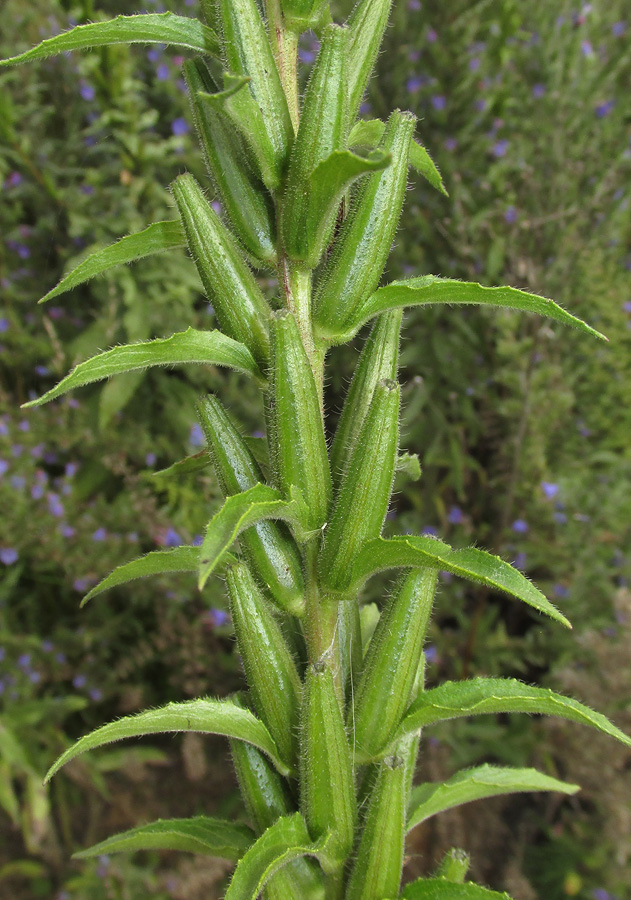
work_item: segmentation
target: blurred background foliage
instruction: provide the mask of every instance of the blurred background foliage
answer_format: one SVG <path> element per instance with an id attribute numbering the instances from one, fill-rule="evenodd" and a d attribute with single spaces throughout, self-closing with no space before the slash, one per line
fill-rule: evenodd
<path id="1" fill-rule="evenodd" d="M 0 897 L 69 899 L 219 898 L 227 869 L 221 865 L 157 853 L 74 864 L 71 851 L 122 828 L 163 815 L 233 814 L 237 805 L 221 740 L 168 740 L 94 753 L 44 790 L 41 777 L 58 752 L 89 727 L 140 707 L 208 692 L 223 695 L 241 685 L 219 579 L 200 596 L 187 576 L 136 584 L 77 609 L 83 592 L 118 564 L 147 550 L 197 540 L 220 495 L 209 471 L 170 480 L 153 474 L 202 447 L 193 407 L 198 394 L 218 388 L 254 436 L 261 429 L 256 396 L 244 379 L 198 368 L 152 371 L 87 389 L 25 414 L 18 405 L 54 384 L 74 363 L 116 343 L 139 340 L 214 322 L 191 262 L 177 251 L 113 272 L 41 307 L 35 301 L 88 252 L 174 213 L 167 185 L 182 170 L 203 177 L 178 57 L 160 48 L 115 48 L 59 57 L 0 75 L 0 628 Z M 535 317 L 467 308 L 409 312 L 402 351 L 404 395 L 403 446 L 422 457 L 422 479 L 402 482 L 388 527 L 436 533 L 458 546 L 474 542 L 515 561 L 572 619 L 575 632 L 565 632 L 500 597 L 444 577 L 428 655 L 430 680 L 500 673 L 564 689 L 631 728 L 631 688 L 629 682 L 631 539 L 631 25 L 627 0 L 593 3 L 503 0 L 398 0 L 363 111 L 383 118 L 392 107 L 412 108 L 421 118 L 418 134 L 441 168 L 449 199 L 412 180 L 389 275 L 438 273 L 492 285 L 507 283 L 552 297 L 611 337 L 604 346 Z M 483 760 L 538 766 L 585 785 L 576 798 L 522 797 L 467 806 L 412 834 L 407 874 L 427 873 L 446 848 L 457 843 L 472 851 L 475 877 L 522 900 L 622 900 L 631 882 L 630 770 L 625 753 L 565 725 L 517 718 L 453 724 L 435 730 L 423 757 L 423 774 L 434 779 Z M 8 56 L 70 25 L 143 8 L 124 0 L 3 0 L 0 56 Z M 332 427 L 363 336 L 351 348 L 336 349 L 329 387 Z M 308 33 L 300 48 L 305 77 L 318 45 Z M 198 15 L 197 0 L 172 0 L 169 10 Z M 367 599 L 380 602 L 385 584 L 376 580 Z M 271 296 L 276 282 L 262 277 Z"/>

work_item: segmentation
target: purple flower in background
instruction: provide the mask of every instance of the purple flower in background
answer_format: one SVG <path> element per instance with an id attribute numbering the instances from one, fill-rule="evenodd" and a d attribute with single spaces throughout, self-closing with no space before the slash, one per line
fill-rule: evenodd
<path id="1" fill-rule="evenodd" d="M 147 453 L 145 458 L 145 462 L 148 467 L 154 467 L 157 458 L 154 452 Z"/>
<path id="2" fill-rule="evenodd" d="M 431 525 L 427 525 L 422 528 L 421 534 L 427 536 L 438 536 L 438 530 L 435 526 Z"/>
<path id="3" fill-rule="evenodd" d="M 554 513 L 554 519 L 556 523 L 562 525 L 567 523 L 567 517 L 565 513 L 558 511 Z"/>
<path id="4" fill-rule="evenodd" d="M 48 507 L 51 514 L 56 517 L 62 517 L 65 511 L 63 505 L 56 494 L 52 492 L 48 494 Z"/>
<path id="5" fill-rule="evenodd" d="M 420 0 L 409 0 L 408 4 L 408 8 L 413 11 L 420 11 L 422 7 Z"/>
<path id="6" fill-rule="evenodd" d="M 481 61 L 478 57 L 474 57 L 469 60 L 469 69 L 472 71 L 477 71 L 480 67 Z"/>
<path id="7" fill-rule="evenodd" d="M 515 556 L 514 566 L 518 569 L 522 571 L 526 569 L 527 563 L 527 557 L 524 552 L 520 552 Z"/>
<path id="8" fill-rule="evenodd" d="M 435 95 L 431 97 L 431 102 L 435 110 L 440 111 L 445 109 L 447 103 L 445 95 Z"/>
<path id="9" fill-rule="evenodd" d="M 39 365 L 35 367 L 35 373 L 41 377 L 43 377 L 49 374 L 49 370 L 46 366 L 40 365 Z"/>
<path id="10" fill-rule="evenodd" d="M 583 40 L 581 43 L 581 50 L 584 56 L 589 57 L 593 55 L 593 48 L 591 42 L 588 40 Z"/>
<path id="11" fill-rule="evenodd" d="M 150 62 L 154 63 L 158 62 L 161 56 L 162 52 L 159 48 L 152 48 L 147 51 L 147 57 Z"/>
<path id="12" fill-rule="evenodd" d="M 555 584 L 553 588 L 553 592 L 556 597 L 563 598 L 567 597 L 569 594 L 569 589 L 565 586 L 561 584 Z"/>
<path id="13" fill-rule="evenodd" d="M 438 654 L 437 649 L 434 645 L 428 645 L 424 650 L 425 661 L 429 664 L 433 664 L 437 662 L 438 658 Z"/>
<path id="14" fill-rule="evenodd" d="M 29 678 L 32 683 L 38 683 L 41 679 L 41 673 L 37 671 L 33 671 L 29 673 Z"/>
<path id="15" fill-rule="evenodd" d="M 45 491 L 44 486 L 40 484 L 37 484 L 32 487 L 31 492 L 31 497 L 36 500 L 41 499 L 44 495 Z"/>
<path id="16" fill-rule="evenodd" d="M 512 224 L 517 221 L 518 215 L 516 208 L 512 205 L 507 207 L 507 208 L 504 214 L 504 218 L 507 223 Z"/>
<path id="17" fill-rule="evenodd" d="M 48 639 L 42 641 L 41 647 L 43 652 L 50 653 L 54 649 L 54 645 L 52 641 Z"/>
<path id="18" fill-rule="evenodd" d="M 595 109 L 595 113 L 598 118 L 604 118 L 611 112 L 615 105 L 615 101 L 613 99 L 598 105 Z"/>
<path id="19" fill-rule="evenodd" d="M 4 187 L 7 188 L 15 187 L 22 183 L 23 179 L 20 173 L 14 171 L 7 177 L 4 183 Z"/>
<path id="20" fill-rule="evenodd" d="M 506 139 L 501 139 L 495 143 L 492 149 L 492 153 L 496 158 L 500 158 L 505 156 L 507 152 L 509 145 L 509 141 Z"/>
<path id="21" fill-rule="evenodd" d="M 453 152 L 457 147 L 458 143 L 456 138 L 453 137 L 449 137 L 445 139 L 444 145 L 446 150 Z"/>
<path id="22" fill-rule="evenodd" d="M 176 547 L 181 545 L 181 539 L 177 532 L 171 526 L 167 531 L 163 541 L 164 546 L 169 547 Z"/>
<path id="23" fill-rule="evenodd" d="M 545 85 L 541 83 L 536 83 L 532 89 L 532 94 L 534 98 L 539 99 L 545 95 L 546 91 Z"/>
<path id="24" fill-rule="evenodd" d="M 429 28 L 427 32 L 426 36 L 428 43 L 432 43 L 436 42 L 437 38 L 437 34 L 435 30 L 433 28 Z"/>
<path id="25" fill-rule="evenodd" d="M 79 674 L 73 678 L 72 683 L 75 688 L 78 689 L 85 687 L 87 679 L 85 675 Z"/>
<path id="26" fill-rule="evenodd" d="M 415 93 L 419 91 L 423 86 L 424 82 L 424 78 L 421 76 L 416 76 L 409 79 L 407 83 L 407 88 L 410 93 Z"/>
<path id="27" fill-rule="evenodd" d="M 207 614 L 207 620 L 211 627 L 220 627 L 227 624 L 229 620 L 229 614 L 224 610 L 216 608 L 211 608 Z"/>
<path id="28" fill-rule="evenodd" d="M 8 470 L 9 468 L 9 464 L 6 460 L 0 459 L 0 476 L 4 475 Z"/>
<path id="29" fill-rule="evenodd" d="M 26 420 L 21 420 L 19 423 L 18 428 L 23 432 L 28 432 L 30 429 L 30 423 Z"/>
<path id="30" fill-rule="evenodd" d="M 625 301 L 623 305 L 623 310 L 628 313 L 631 313 L 631 300 L 627 301 Z"/>
<path id="31" fill-rule="evenodd" d="M 8 330 L 10 326 L 9 321 L 6 317 L 2 317 L 1 319 L 0 317 L 0 333 L 5 333 L 3 332 L 9 331 Z M 6 431 L 1 432 L 5 434 L 6 434 Z"/>
<path id="32" fill-rule="evenodd" d="M 71 526 L 66 524 L 62 524 L 59 528 L 59 532 L 63 537 L 68 538 L 74 537 L 75 533 L 75 529 Z"/>
<path id="33" fill-rule="evenodd" d="M 95 702 L 97 702 L 101 700 L 103 696 L 102 691 L 98 688 L 91 688 L 89 691 L 89 695 L 91 699 Z"/>
<path id="34" fill-rule="evenodd" d="M 21 490 L 25 486 L 26 482 L 25 476 L 17 475 L 13 475 L 10 479 L 10 483 L 13 488 L 17 490 Z"/>
<path id="35" fill-rule="evenodd" d="M 461 509 L 457 506 L 452 506 L 449 511 L 447 517 L 448 521 L 452 524 L 461 524 L 464 519 L 464 515 Z"/>
<path id="36" fill-rule="evenodd" d="M 107 532 L 104 527 L 100 527 L 96 529 L 92 536 L 92 540 L 96 542 L 104 542 L 107 538 Z"/>
<path id="37" fill-rule="evenodd" d="M 78 468 L 77 463 L 70 462 L 65 465 L 65 477 L 70 478 L 74 476 Z"/>
<path id="38" fill-rule="evenodd" d="M 93 86 L 89 83 L 83 82 L 80 88 L 80 94 L 82 98 L 86 101 L 93 101 L 95 97 L 95 90 Z"/>
<path id="39" fill-rule="evenodd" d="M 203 543 L 203 536 L 200 534 L 196 535 L 195 535 L 192 542 L 193 546 L 201 546 Z"/>
<path id="40" fill-rule="evenodd" d="M 12 446 L 11 450 L 12 454 L 14 457 L 18 457 L 22 455 L 23 450 L 23 446 L 20 444 L 16 444 Z"/>
<path id="41" fill-rule="evenodd" d="M 168 64 L 164 63 L 160 63 L 157 67 L 156 71 L 156 75 L 158 80 L 163 81 L 168 80 L 169 76 L 169 68 Z"/>
<path id="42" fill-rule="evenodd" d="M 177 118 L 171 123 L 171 128 L 173 135 L 178 136 L 183 136 L 189 131 L 189 127 L 186 119 L 182 118 Z"/>
<path id="43" fill-rule="evenodd" d="M 527 522 L 523 519 L 516 519 L 512 524 L 512 528 L 516 533 L 523 534 L 527 533 L 529 530 L 529 526 Z"/>
<path id="44" fill-rule="evenodd" d="M 593 900 L 616 900 L 616 898 L 603 888 L 595 888 L 592 893 Z"/>
<path id="45" fill-rule="evenodd" d="M 557 495 L 559 491 L 559 484 L 547 482 L 542 480 L 541 487 L 544 494 L 547 499 L 551 499 Z"/>
<path id="46" fill-rule="evenodd" d="M 192 425 L 190 432 L 189 439 L 190 444 L 194 447 L 200 447 L 204 445 L 205 441 L 204 437 L 203 432 L 199 424 L 196 423 Z"/>
<path id="47" fill-rule="evenodd" d="M 618 21 L 612 25 L 612 34 L 617 37 L 624 35 L 626 29 L 626 25 L 624 21 Z"/>

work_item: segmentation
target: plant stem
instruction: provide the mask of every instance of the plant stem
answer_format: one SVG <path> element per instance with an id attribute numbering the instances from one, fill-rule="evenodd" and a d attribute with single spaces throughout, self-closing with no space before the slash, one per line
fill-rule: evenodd
<path id="1" fill-rule="evenodd" d="M 266 4 L 271 43 L 286 97 L 294 132 L 298 131 L 299 117 L 299 103 L 297 69 L 298 33 L 285 29 L 279 0 L 266 0 Z"/>

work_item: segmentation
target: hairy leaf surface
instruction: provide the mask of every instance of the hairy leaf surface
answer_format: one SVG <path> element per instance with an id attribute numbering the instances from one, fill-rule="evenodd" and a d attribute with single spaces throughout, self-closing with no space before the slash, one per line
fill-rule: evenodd
<path id="1" fill-rule="evenodd" d="M 420 879 L 406 886 L 401 896 L 402 900 L 511 900 L 508 894 L 494 891 L 472 883 L 458 884 L 450 882 L 444 878 L 431 878 L 427 879 Z"/>

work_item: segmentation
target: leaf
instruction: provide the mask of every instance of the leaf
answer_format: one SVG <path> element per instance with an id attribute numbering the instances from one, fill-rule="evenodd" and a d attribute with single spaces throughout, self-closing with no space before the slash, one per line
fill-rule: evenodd
<path id="1" fill-rule="evenodd" d="M 404 475 L 408 480 L 415 481 L 420 479 L 422 472 L 419 458 L 417 454 L 411 454 L 406 452 L 398 455 L 396 466 L 396 473 Z"/>
<path id="2" fill-rule="evenodd" d="M 353 329 L 353 334 L 368 320 L 381 313 L 395 308 L 439 303 L 485 305 L 524 311 L 548 317 L 604 340 L 608 340 L 605 336 L 563 309 L 552 300 L 509 287 L 488 287 L 473 283 L 429 275 L 393 282 L 380 288 L 363 304 L 357 313 L 356 319 L 349 327 Z"/>
<path id="3" fill-rule="evenodd" d="M 415 140 L 411 141 L 409 153 L 409 164 L 435 188 L 446 196 L 450 196 L 446 190 L 439 171 L 426 149 Z M 385 130 L 385 124 L 378 119 L 360 120 L 352 128 L 349 138 L 349 147 L 363 146 L 370 147 L 376 147 L 382 137 Z"/>
<path id="4" fill-rule="evenodd" d="M 366 580 L 376 573 L 393 568 L 423 567 L 429 565 L 509 594 L 570 628 L 569 622 L 524 575 L 504 560 L 485 551 L 474 548 L 453 550 L 448 544 L 430 536 L 396 536 L 390 539 L 378 538 L 369 541 L 357 555 L 351 572 L 349 589 L 353 591 L 359 590 Z"/>
<path id="5" fill-rule="evenodd" d="M 631 739 L 601 714 L 593 711 L 577 701 L 555 693 L 549 689 L 527 685 L 514 679 L 480 677 L 458 682 L 448 681 L 437 687 L 420 693 L 416 701 L 412 704 L 403 720 L 398 738 L 417 731 L 421 728 L 445 720 L 473 715 L 517 712 L 558 716 L 582 724 L 591 726 L 603 733 L 615 738 L 627 746 L 631 746 Z"/>
<path id="6" fill-rule="evenodd" d="M 508 894 L 494 891 L 472 883 L 456 884 L 443 878 L 418 879 L 405 887 L 401 896 L 401 900 L 511 900 Z"/>
<path id="7" fill-rule="evenodd" d="M 198 586 L 202 589 L 209 576 L 221 561 L 230 546 L 242 531 L 262 521 L 270 519 L 281 519 L 288 522 L 294 529 L 297 539 L 304 538 L 305 534 L 302 524 L 305 516 L 305 504 L 295 491 L 290 501 L 286 501 L 278 491 L 266 485 L 258 484 L 244 492 L 228 497 L 219 511 L 209 522 L 201 549 Z"/>
<path id="8" fill-rule="evenodd" d="M 290 862 L 306 855 L 318 855 L 324 848 L 328 840 L 328 835 L 316 842 L 312 841 L 302 814 L 298 813 L 280 818 L 264 832 L 245 854 L 237 865 L 224 900 L 256 900 L 265 884 L 274 873 Z"/>
<path id="9" fill-rule="evenodd" d="M 344 192 L 354 181 L 364 175 L 385 169 L 391 162 L 391 154 L 378 150 L 374 150 L 364 157 L 347 150 L 336 150 L 319 163 L 311 173 L 310 177 L 311 187 L 311 201 L 306 226 L 309 233 L 308 245 L 316 249 L 311 253 L 317 261 L 322 253 L 322 243 L 326 236 L 327 228 L 331 217 L 337 208 Z"/>
<path id="10" fill-rule="evenodd" d="M 23 404 L 23 408 L 37 406 L 50 401 L 77 387 L 84 386 L 115 375 L 154 366 L 192 363 L 227 366 L 263 381 L 261 373 L 248 349 L 242 344 L 217 330 L 199 331 L 189 327 L 185 332 L 176 333 L 167 338 L 118 346 L 78 364 L 63 380 L 41 397 Z"/>
<path id="11" fill-rule="evenodd" d="M 115 267 L 167 250 L 186 246 L 186 240 L 183 229 L 179 221 L 164 221 L 155 223 L 138 233 L 129 235 L 110 245 L 92 254 L 77 266 L 38 302 L 43 303 Z"/>
<path id="12" fill-rule="evenodd" d="M 194 572 L 198 567 L 200 548 L 196 546 L 181 546 L 173 549 L 154 551 L 120 566 L 115 569 L 105 578 L 91 589 L 82 600 L 81 607 L 95 596 L 114 587 L 128 583 L 139 578 L 176 572 Z"/>
<path id="13" fill-rule="evenodd" d="M 176 850 L 232 860 L 239 860 L 253 842 L 253 833 L 247 826 L 200 815 L 193 818 L 161 820 L 131 829 L 113 836 L 91 847 L 73 854 L 73 858 L 81 859 L 118 852 L 134 852 L 142 850 Z"/>
<path id="14" fill-rule="evenodd" d="M 410 145 L 410 152 L 409 161 L 411 166 L 430 183 L 430 185 L 447 197 L 449 196 L 437 167 L 425 148 L 414 139 Z"/>
<path id="15" fill-rule="evenodd" d="M 151 734 L 178 732 L 195 732 L 221 735 L 242 740 L 255 746 L 268 756 L 281 774 L 288 775 L 291 771 L 278 757 L 277 748 L 266 727 L 254 714 L 228 700 L 216 700 L 204 698 L 179 703 L 175 702 L 154 710 L 149 710 L 108 723 L 80 739 L 60 756 L 46 774 L 45 783 L 71 760 L 85 752 L 119 740 Z"/>
<path id="16" fill-rule="evenodd" d="M 556 791 L 572 795 L 580 789 L 578 785 L 567 783 L 529 768 L 498 767 L 485 764 L 481 766 L 459 772 L 443 783 L 426 783 L 413 788 L 408 808 L 407 831 L 439 812 L 476 800 L 509 793 L 535 791 Z"/>
<path id="17" fill-rule="evenodd" d="M 216 34 L 195 18 L 184 17 L 167 12 L 160 14 L 121 16 L 102 22 L 80 25 L 46 40 L 22 54 L 0 61 L 0 65 L 18 64 L 41 59 L 60 53 L 116 44 L 141 43 L 157 43 L 189 49 L 202 54 L 219 54 L 220 44 Z"/>
<path id="18" fill-rule="evenodd" d="M 152 478 L 163 478 L 168 479 L 196 473 L 210 467 L 210 458 L 206 449 L 196 453 L 174 463 L 170 466 L 164 469 L 152 473 Z"/>

